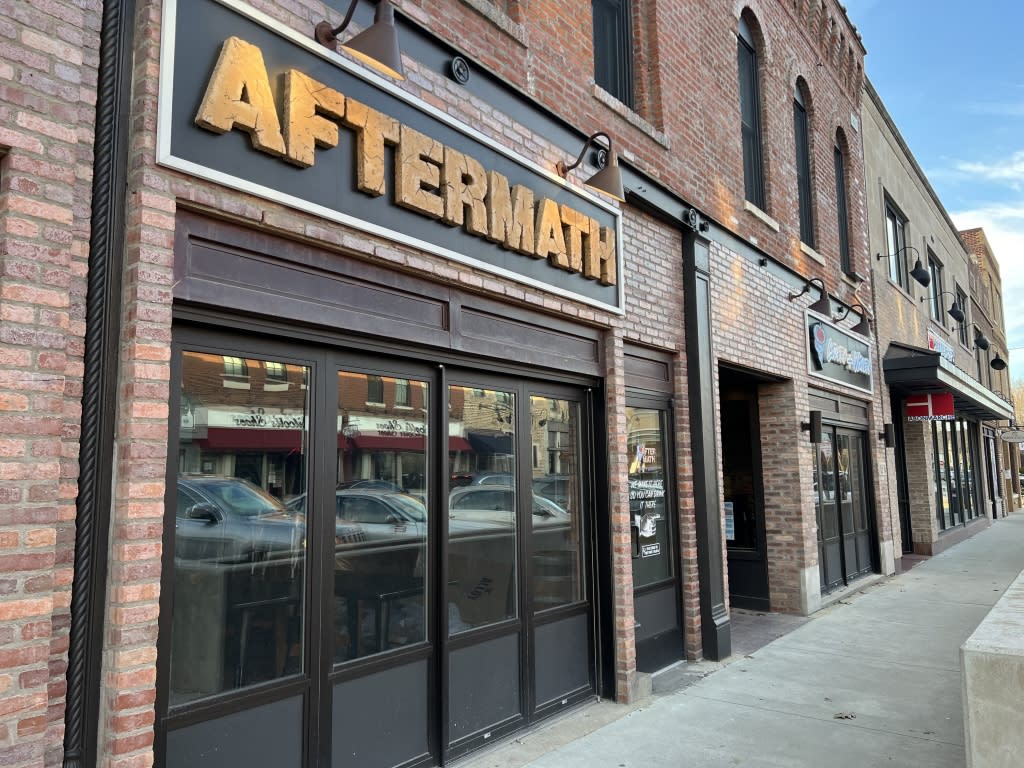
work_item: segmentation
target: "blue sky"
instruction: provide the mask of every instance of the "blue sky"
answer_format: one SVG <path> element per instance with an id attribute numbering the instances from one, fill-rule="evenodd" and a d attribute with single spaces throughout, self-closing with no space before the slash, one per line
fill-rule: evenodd
<path id="1" fill-rule="evenodd" d="M 983 227 L 1000 265 L 1012 381 L 1024 380 L 1024 69 L 1020 62 L 1024 24 L 1024 4 L 1018 0 L 977 0 L 968 4 L 919 0 L 846 0 L 848 15 L 861 34 L 867 53 L 865 70 L 958 229 Z"/>

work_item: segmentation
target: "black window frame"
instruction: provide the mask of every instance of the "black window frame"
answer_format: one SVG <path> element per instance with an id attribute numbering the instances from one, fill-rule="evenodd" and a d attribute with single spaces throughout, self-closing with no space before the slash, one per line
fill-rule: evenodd
<path id="1" fill-rule="evenodd" d="M 888 278 L 905 291 L 909 293 L 909 271 L 907 265 L 907 230 L 908 220 L 888 197 L 885 202 L 886 242 L 886 254 L 889 258 Z"/>
<path id="2" fill-rule="evenodd" d="M 944 292 L 944 272 L 943 265 L 933 251 L 927 248 L 928 270 L 931 278 L 929 288 L 929 303 L 931 319 L 940 326 L 945 327 L 946 325 L 942 303 L 942 296 Z"/>
<path id="3" fill-rule="evenodd" d="M 842 272 L 846 274 L 852 274 L 853 270 L 849 231 L 849 213 L 846 176 L 846 161 L 845 154 L 837 136 L 834 146 L 834 168 L 836 189 L 837 213 L 840 265 Z"/>
<path id="4" fill-rule="evenodd" d="M 961 288 L 959 284 L 955 284 L 955 290 L 956 304 L 964 316 L 964 320 L 958 324 L 958 332 L 960 343 L 965 347 L 969 347 L 969 337 L 968 333 L 969 325 L 969 321 L 967 317 L 968 306 L 967 295 L 965 291 Z"/>
<path id="5" fill-rule="evenodd" d="M 741 17 L 739 24 L 737 39 L 738 90 L 740 108 L 745 199 L 762 210 L 766 210 L 765 179 L 762 149 L 761 102 L 759 87 L 759 67 L 758 54 L 753 36 L 747 22 Z"/>
<path id="6" fill-rule="evenodd" d="M 814 233 L 813 210 L 813 188 L 811 176 L 810 141 L 809 119 L 801 90 L 798 86 L 794 92 L 793 108 L 794 120 L 794 144 L 796 155 L 797 182 L 800 236 L 801 241 L 812 249 L 816 247 Z"/>
<path id="7" fill-rule="evenodd" d="M 635 85 L 634 80 L 632 26 L 632 0 L 592 0 L 592 33 L 594 56 L 594 78 L 597 85 L 632 110 L 635 109 Z"/>

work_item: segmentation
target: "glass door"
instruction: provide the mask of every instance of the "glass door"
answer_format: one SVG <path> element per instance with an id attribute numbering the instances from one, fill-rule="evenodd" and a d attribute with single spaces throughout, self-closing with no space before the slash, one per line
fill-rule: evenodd
<path id="1" fill-rule="evenodd" d="M 630 513 L 637 666 L 640 671 L 654 671 L 684 656 L 677 570 L 675 523 L 669 490 L 672 482 L 668 411 L 664 409 L 627 406 Z"/>

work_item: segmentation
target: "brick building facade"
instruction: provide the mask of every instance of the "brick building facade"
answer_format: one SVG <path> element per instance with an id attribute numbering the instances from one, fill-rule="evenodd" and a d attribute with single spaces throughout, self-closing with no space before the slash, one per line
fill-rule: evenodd
<path id="1" fill-rule="evenodd" d="M 864 48 L 839 3 L 495 2 L 395 2 L 406 78 L 397 82 L 313 41 L 311 18 L 340 23 L 343 9 L 218 0 L 142 1 L 0 13 L 7 34 L 2 173 L 0 492 L 4 677 L 0 678 L 0 755 L 5 765 L 220 765 L 225 758 L 296 765 L 439 764 L 596 695 L 628 702 L 644 692 L 649 672 L 674 660 L 729 655 L 731 606 L 811 613 L 864 575 L 893 572 L 898 524 L 889 513 L 881 374 L 866 321 L 873 313 L 860 113 Z M 581 184 L 602 162 L 590 151 L 564 181 L 555 169 L 600 130 L 619 154 L 626 201 L 617 203 Z M 373 3 L 357 3 L 355 28 L 371 24 Z M 353 499 L 380 517 L 359 519 L 342 508 Z M 482 502 L 489 475 L 508 502 Z"/>

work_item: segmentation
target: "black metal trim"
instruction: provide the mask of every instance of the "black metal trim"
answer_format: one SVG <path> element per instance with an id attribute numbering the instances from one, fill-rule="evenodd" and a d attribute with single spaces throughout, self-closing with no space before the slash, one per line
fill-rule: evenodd
<path id="1" fill-rule="evenodd" d="M 124 194 L 127 182 L 131 71 L 135 0 L 108 0 L 102 7 L 95 130 L 86 308 L 86 319 L 78 493 L 76 503 L 76 530 L 69 641 L 63 766 L 73 768 L 97 764 L 106 580 L 106 559 L 112 492 L 111 468 L 116 424 L 117 381 L 125 216 Z"/>

